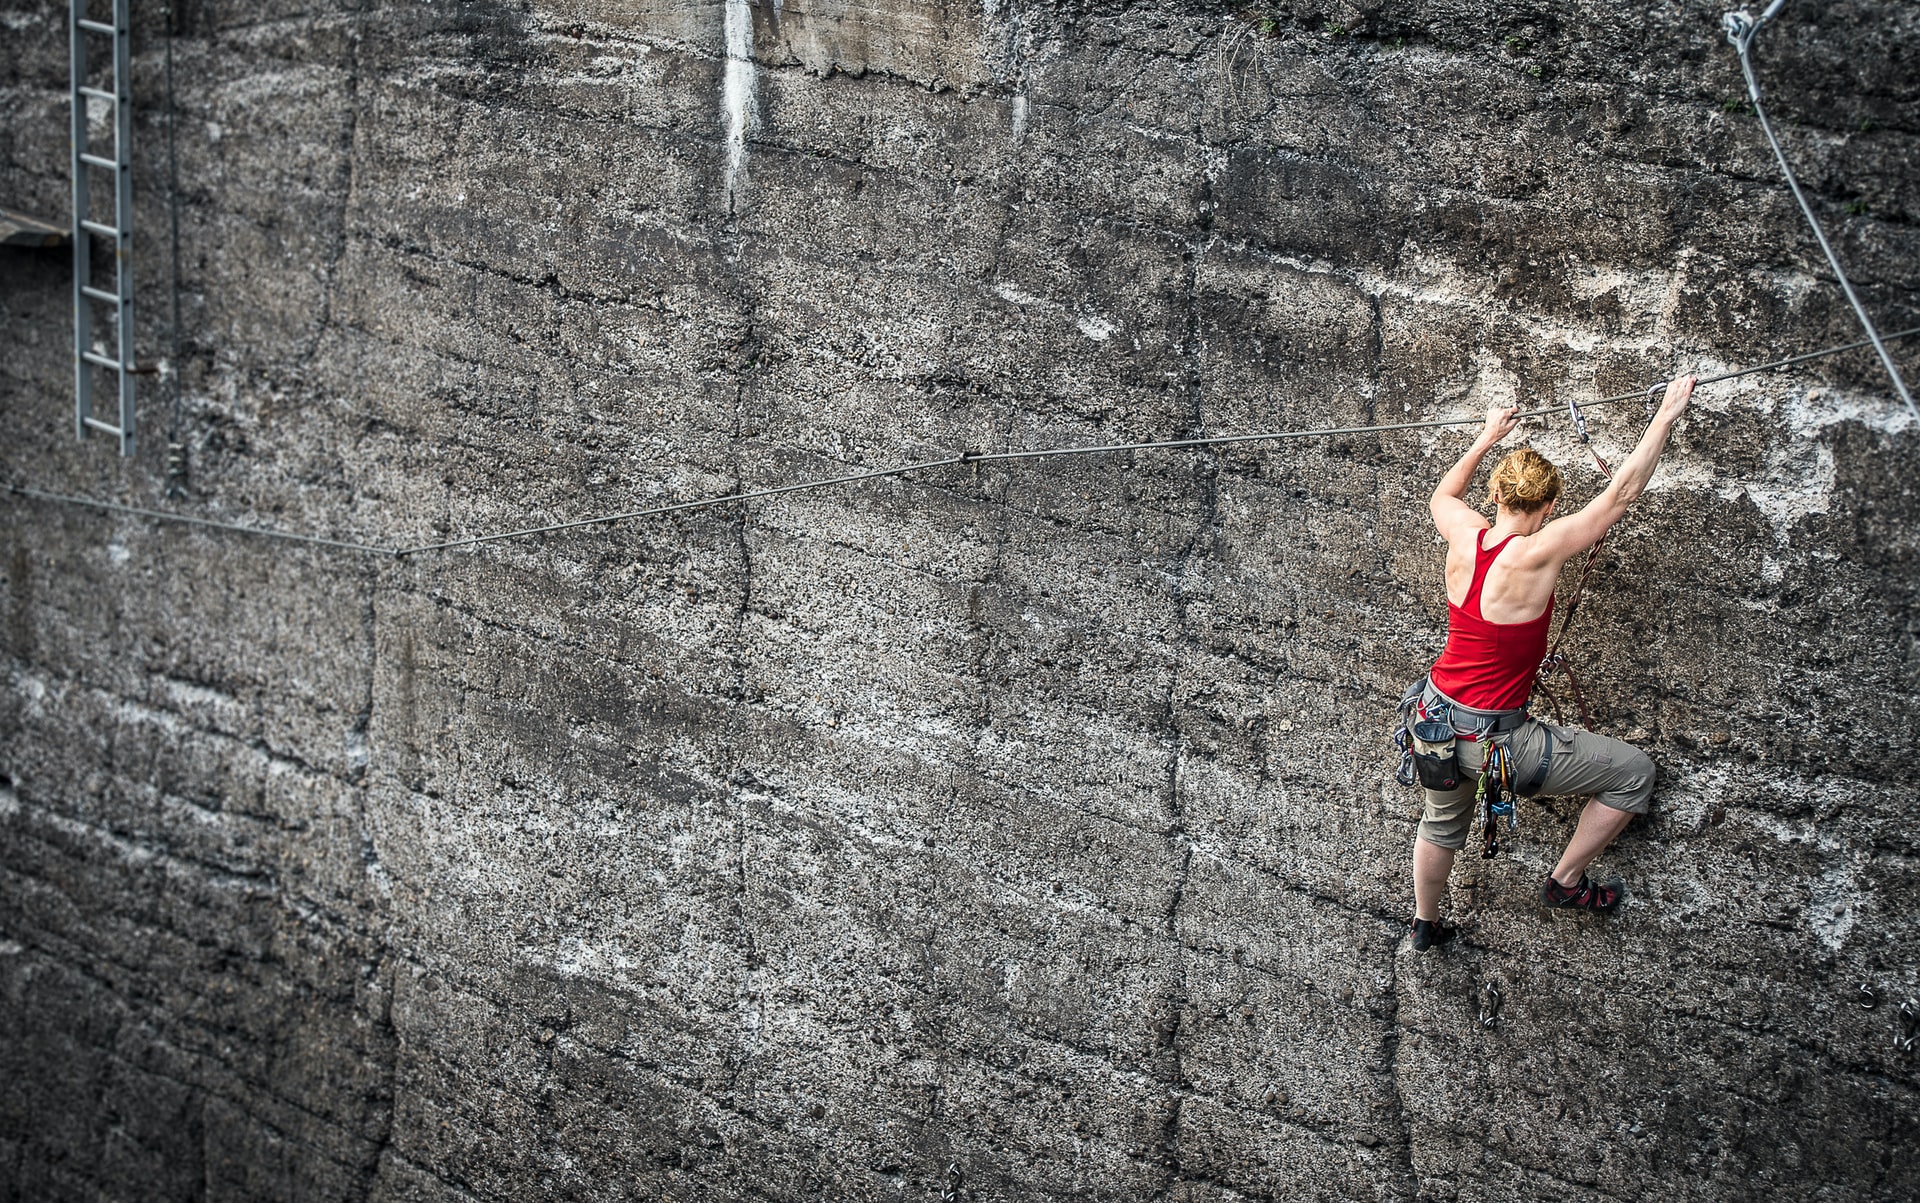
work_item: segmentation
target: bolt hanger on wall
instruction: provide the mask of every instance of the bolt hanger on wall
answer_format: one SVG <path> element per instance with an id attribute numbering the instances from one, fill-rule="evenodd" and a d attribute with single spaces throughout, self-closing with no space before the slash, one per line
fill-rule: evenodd
<path id="1" fill-rule="evenodd" d="M 135 373 L 133 308 L 130 29 L 130 0 L 112 0 L 112 22 L 95 21 L 88 16 L 88 0 L 70 0 L 71 98 L 71 146 L 75 415 L 76 433 L 83 441 L 92 430 L 117 437 L 123 457 L 133 454 L 135 431 Z M 111 157 L 94 154 L 90 145 L 90 102 L 101 101 L 111 106 L 114 133 Z M 94 416 L 94 371 L 111 373 L 117 385 L 119 408 L 117 424 Z M 111 292 L 92 285 L 92 238 L 112 240 L 115 288 Z M 93 171 L 110 172 L 114 199 L 112 225 L 94 220 L 90 211 Z M 95 38 L 111 46 L 112 88 L 104 90 L 89 83 L 90 43 Z M 94 349 L 94 308 L 100 305 L 114 330 L 113 347 Z"/>

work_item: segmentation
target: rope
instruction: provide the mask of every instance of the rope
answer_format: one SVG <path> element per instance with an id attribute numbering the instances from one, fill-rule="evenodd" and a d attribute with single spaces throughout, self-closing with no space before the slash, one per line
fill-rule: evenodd
<path id="1" fill-rule="evenodd" d="M 1600 536 L 1586 551 L 1578 578 L 1561 613 L 1558 631 L 1547 654 L 1542 659 L 1536 678 L 1536 686 L 1549 703 L 1556 722 L 1562 722 L 1558 699 L 1542 682 L 1557 671 L 1566 677 L 1583 726 L 1591 730 L 1593 725 L 1578 679 L 1571 662 L 1562 649 L 1577 613 L 1594 566 L 1611 531 Z M 1599 453 L 1589 446 L 1589 450 L 1604 477 L 1611 483 L 1614 474 Z M 1584 442 L 1584 423 L 1580 423 L 1582 436 Z"/>
<path id="2" fill-rule="evenodd" d="M 1811 228 L 1861 326 L 1875 349 L 1897 393 L 1914 417 L 1920 418 L 1920 410 L 1846 274 L 1789 165 L 1762 104 L 1762 93 L 1750 61 L 1751 44 L 1759 29 L 1772 20 L 1784 5 L 1785 0 L 1774 0 L 1757 20 L 1744 10 L 1724 13 L 1723 27 L 1731 44 L 1736 48 L 1754 110 L 1793 196 Z"/>
<path id="3" fill-rule="evenodd" d="M 1363 426 L 1326 427 L 1183 439 L 1049 448 L 991 453 L 972 451 L 880 469 L 808 480 L 745 492 L 729 492 L 675 503 L 419 545 L 388 547 L 214 520 L 37 489 L 10 482 L 5 486 L 11 493 L 45 502 L 64 504 L 261 537 L 398 558 L 670 513 L 680 513 L 740 503 L 773 496 L 969 464 L 1154 450 L 1171 450 L 1265 441 L 1331 437 L 1477 425 L 1484 417 L 1459 417 Z M 1697 386 L 1727 381 L 1819 360 L 1874 344 L 1861 340 L 1696 379 Z M 1586 402 L 1582 409 L 1637 401 L 1665 385 L 1664 381 L 1650 387 Z M 1920 335 L 1920 325 L 1885 336 L 1883 341 L 1892 342 Z M 1522 412 L 1520 418 L 1544 417 L 1559 411 L 1551 406 Z"/>

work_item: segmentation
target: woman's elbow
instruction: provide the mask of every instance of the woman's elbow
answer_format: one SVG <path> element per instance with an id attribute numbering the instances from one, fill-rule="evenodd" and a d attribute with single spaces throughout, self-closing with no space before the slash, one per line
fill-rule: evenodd
<path id="1" fill-rule="evenodd" d="M 1610 482 L 1599 499 L 1604 507 L 1618 516 L 1623 514 L 1644 492 L 1644 481 L 1616 479 Z"/>

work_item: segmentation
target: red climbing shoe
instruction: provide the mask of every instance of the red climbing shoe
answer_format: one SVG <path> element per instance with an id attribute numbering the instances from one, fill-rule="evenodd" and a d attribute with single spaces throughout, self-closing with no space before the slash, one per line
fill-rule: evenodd
<path id="1" fill-rule="evenodd" d="M 1609 881 L 1605 886 L 1595 884 L 1583 873 L 1578 883 L 1572 887 L 1563 886 L 1550 876 L 1540 889 L 1540 904 L 1549 908 L 1586 910 L 1610 915 L 1620 903 L 1624 895 L 1623 883 L 1617 879 Z"/>
<path id="2" fill-rule="evenodd" d="M 1443 945 L 1454 939 L 1457 933 L 1456 929 L 1443 925 L 1437 921 L 1429 921 L 1415 918 L 1412 930 L 1412 945 L 1415 952 L 1423 952 L 1432 947 Z"/>

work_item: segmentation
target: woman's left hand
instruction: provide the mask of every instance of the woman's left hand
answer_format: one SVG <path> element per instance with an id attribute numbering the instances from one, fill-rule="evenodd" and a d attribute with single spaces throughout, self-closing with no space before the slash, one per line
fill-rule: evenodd
<path id="1" fill-rule="evenodd" d="M 1496 405 L 1489 409 L 1481 437 L 1481 442 L 1490 447 L 1496 444 L 1517 426 L 1519 418 L 1519 406 L 1502 406 Z"/>

